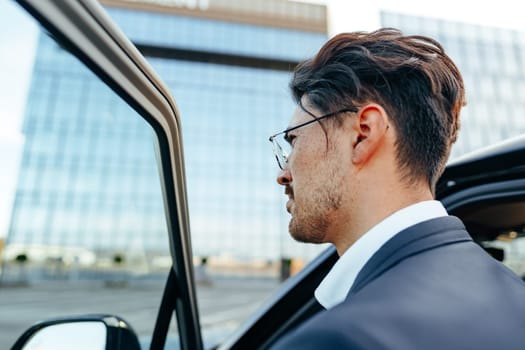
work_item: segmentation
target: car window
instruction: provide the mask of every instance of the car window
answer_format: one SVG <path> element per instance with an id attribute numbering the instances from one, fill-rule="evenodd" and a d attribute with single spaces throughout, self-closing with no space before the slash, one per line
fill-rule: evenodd
<path id="1" fill-rule="evenodd" d="M 484 247 L 488 248 L 488 252 L 498 260 L 502 261 L 504 264 L 525 280 L 525 239 L 523 230 L 522 228 L 521 232 L 513 230 L 505 232 L 499 235 L 496 240 L 484 243 Z"/>
<path id="2" fill-rule="evenodd" d="M 497 181 L 485 179 L 480 186 L 476 186 L 476 181 L 464 191 L 456 191 L 443 200 L 450 206 L 450 213 L 461 218 L 465 224 L 474 241 L 482 247 L 491 256 L 504 264 L 519 276 L 525 279 L 525 217 L 524 213 L 525 205 L 523 198 L 523 179 L 502 180 Z M 512 162 L 509 157 L 503 166 L 511 169 L 519 169 L 523 158 L 517 156 Z M 472 163 L 465 163 L 462 168 L 470 170 Z M 484 167 L 489 167 L 490 162 L 485 162 Z M 493 157 L 493 162 L 500 159 Z M 501 171 L 494 173 L 501 175 Z M 490 157 L 483 157 L 490 160 Z M 463 179 L 468 178 L 463 175 Z M 488 193 L 488 189 L 493 192 Z M 491 194 L 495 196 L 490 198 Z"/>
<path id="3" fill-rule="evenodd" d="M 477 210 L 476 214 L 470 215 L 470 219 L 474 220 L 473 232 L 481 232 L 483 239 L 480 243 L 491 256 L 500 261 L 525 280 L 525 216 L 524 214 L 525 204 L 522 199 L 514 200 L 502 200 L 498 203 L 492 206 L 488 205 Z"/>
<path id="4" fill-rule="evenodd" d="M 163 201 L 156 156 L 153 130 L 143 118 L 76 58 L 59 45 L 16 4 L 1 2 L 0 12 L 9 14 L 1 25 L 1 110 L 0 155 L 3 165 L 1 171 L 1 249 L 0 348 L 9 348 L 23 331 L 35 322 L 55 317 L 99 313 L 120 315 L 132 325 L 145 345 L 152 333 L 165 282 L 171 263 Z M 177 324 L 173 320 L 170 330 L 176 334 Z"/>

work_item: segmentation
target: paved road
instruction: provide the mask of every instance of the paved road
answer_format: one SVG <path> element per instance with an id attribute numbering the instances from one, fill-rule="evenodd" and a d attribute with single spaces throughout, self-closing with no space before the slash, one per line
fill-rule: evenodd
<path id="1" fill-rule="evenodd" d="M 0 349 L 9 349 L 19 335 L 31 325 L 37 321 L 59 316 L 102 313 L 119 315 L 128 321 L 139 335 L 146 338 L 152 334 L 164 284 L 164 281 L 149 281 L 131 282 L 126 286 L 108 286 L 100 281 L 62 281 L 52 282 L 51 281 L 34 283 L 28 287 L 0 286 Z M 215 278 L 210 285 L 199 285 L 197 292 L 201 324 L 204 331 L 205 343 L 207 335 L 216 338 L 226 336 L 236 328 L 267 299 L 278 286 L 277 281 L 268 278 L 250 279 L 240 278 Z M 172 321 L 170 334 L 176 332 L 176 324 Z"/>

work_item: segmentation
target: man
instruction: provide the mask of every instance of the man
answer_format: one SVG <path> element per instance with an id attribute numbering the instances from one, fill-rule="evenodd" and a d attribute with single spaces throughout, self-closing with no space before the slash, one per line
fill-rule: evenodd
<path id="1" fill-rule="evenodd" d="M 384 29 L 369 33 L 342 33 L 326 43 L 315 57 L 297 66 L 290 86 L 298 106 L 287 130 L 271 137 L 281 170 L 277 180 L 289 198 L 286 207 L 291 216 L 289 231 L 297 241 L 316 243 L 331 242 L 341 257 L 316 290 L 315 297 L 325 309 L 278 341 L 274 349 L 525 349 L 525 287 L 521 280 L 473 243 L 460 220 L 448 215 L 441 203 L 432 199 L 435 185 L 444 168 L 459 129 L 460 110 L 465 103 L 464 85 L 460 72 L 437 41 L 422 36 L 404 36 L 395 29 Z M 284 151 L 285 142 L 289 143 L 290 151 Z"/>

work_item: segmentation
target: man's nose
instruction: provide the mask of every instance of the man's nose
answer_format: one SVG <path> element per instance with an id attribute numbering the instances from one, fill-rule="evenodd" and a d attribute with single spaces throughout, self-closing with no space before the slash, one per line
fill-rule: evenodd
<path id="1" fill-rule="evenodd" d="M 287 167 L 284 169 L 280 170 L 280 171 L 277 177 L 277 182 L 281 185 L 285 186 L 291 184 L 292 180 L 291 174 Z"/>

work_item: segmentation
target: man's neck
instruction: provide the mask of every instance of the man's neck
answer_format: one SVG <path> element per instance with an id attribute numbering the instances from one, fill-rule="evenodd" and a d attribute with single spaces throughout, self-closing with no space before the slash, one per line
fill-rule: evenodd
<path id="1" fill-rule="evenodd" d="M 383 220 L 398 211 L 409 206 L 423 201 L 432 200 L 433 196 L 429 189 L 422 186 L 415 186 L 409 190 L 401 186 L 397 187 L 384 187 L 369 191 L 363 196 L 364 200 L 360 201 L 353 209 L 346 226 L 336 238 L 333 242 L 340 257 L 350 246 L 369 230 Z"/>

